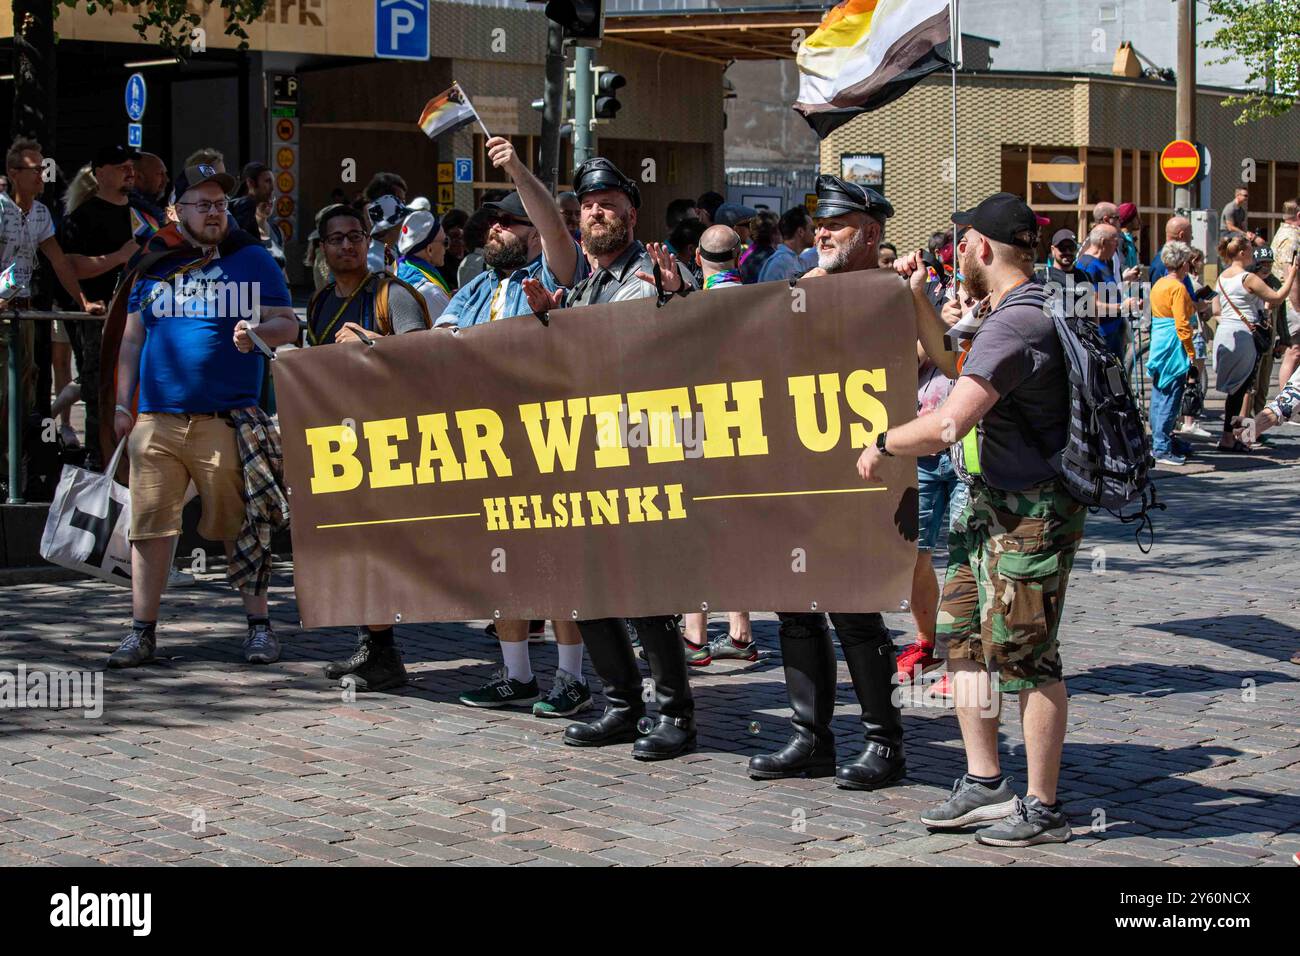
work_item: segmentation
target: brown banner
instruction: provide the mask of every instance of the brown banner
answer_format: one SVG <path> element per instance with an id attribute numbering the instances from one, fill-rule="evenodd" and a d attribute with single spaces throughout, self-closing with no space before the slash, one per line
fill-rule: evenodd
<path id="1" fill-rule="evenodd" d="M 701 610 L 896 610 L 910 592 L 917 526 L 915 461 L 886 459 L 883 484 L 867 484 L 855 472 L 859 449 L 881 429 L 916 416 L 915 326 L 906 287 L 893 273 L 877 271 L 694 293 L 657 308 L 653 299 L 554 312 L 548 327 L 529 315 L 457 333 L 436 330 L 383 340 L 292 351 L 273 363 L 293 521 L 295 580 L 302 621 L 309 627 L 395 621 L 632 616 Z"/>

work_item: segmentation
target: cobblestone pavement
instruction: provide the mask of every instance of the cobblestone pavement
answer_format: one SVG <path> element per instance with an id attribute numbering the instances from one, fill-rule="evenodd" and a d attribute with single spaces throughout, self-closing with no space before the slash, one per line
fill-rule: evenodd
<path id="1" fill-rule="evenodd" d="M 159 663 L 132 671 L 105 673 L 103 716 L 46 709 L 0 710 L 0 864 L 567 864 L 896 864 L 1287 865 L 1300 843 L 1300 668 L 1288 661 L 1299 646 L 1293 548 L 1300 530 L 1300 428 L 1285 427 L 1262 457 L 1200 455 L 1200 463 L 1162 474 L 1156 549 L 1142 556 L 1130 529 L 1107 517 L 1092 518 L 1066 602 L 1063 651 L 1072 698 L 1061 791 L 1076 831 L 1070 844 L 1022 851 L 981 848 L 969 834 L 929 834 L 917 812 L 942 797 L 964 767 L 955 717 L 939 707 L 906 710 L 908 783 L 869 795 L 838 790 L 827 780 L 754 783 L 744 773 L 748 756 L 783 743 L 789 727 L 773 615 L 758 615 L 755 632 L 766 656 L 754 665 L 717 664 L 692 676 L 700 727 L 699 752 L 661 765 L 638 764 L 623 746 L 595 751 L 562 746 L 563 722 L 462 707 L 455 698 L 498 666 L 498 654 L 479 623 L 399 626 L 399 638 L 414 683 L 402 692 L 347 700 L 320 675 L 320 665 L 350 649 L 350 632 L 299 632 L 287 574 L 279 574 L 272 607 L 286 653 L 278 665 L 254 669 L 241 664 L 242 619 L 236 599 L 213 573 L 164 600 Z M 126 592 L 100 583 L 0 588 L 0 667 L 100 669 L 130 616 Z M 836 730 L 842 755 L 857 753 L 856 705 L 842 664 Z M 1023 747 L 1013 705 L 1005 728 L 1006 770 L 1024 783 Z M 554 665 L 554 646 L 533 647 L 533 662 L 546 687 Z M 895 613 L 886 617 L 902 646 L 910 620 Z"/>

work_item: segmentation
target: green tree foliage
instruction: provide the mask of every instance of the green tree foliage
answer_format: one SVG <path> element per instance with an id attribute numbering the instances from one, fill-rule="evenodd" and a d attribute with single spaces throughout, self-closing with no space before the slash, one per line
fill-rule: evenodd
<path id="1" fill-rule="evenodd" d="M 128 3 L 121 0 L 57 0 L 60 5 L 72 8 L 81 7 L 89 14 L 100 12 L 111 15 L 128 14 L 136 17 L 133 27 L 142 39 L 149 39 L 149 31 L 155 31 L 161 47 L 182 57 L 190 54 L 194 28 L 202 24 L 202 16 L 196 9 L 219 5 L 223 12 L 225 21 L 224 34 L 240 38 L 239 49 L 246 49 L 248 36 L 244 27 L 261 16 L 269 0 L 155 0 Z"/>
<path id="2" fill-rule="evenodd" d="M 1241 109 L 1236 124 L 1283 114 L 1294 107 L 1300 88 L 1300 0 L 1209 0 L 1208 7 L 1218 29 L 1204 44 L 1225 51 L 1226 55 L 1213 63 L 1242 63 L 1249 69 L 1247 82 L 1259 88 L 1232 95 L 1223 101 L 1224 106 Z"/>

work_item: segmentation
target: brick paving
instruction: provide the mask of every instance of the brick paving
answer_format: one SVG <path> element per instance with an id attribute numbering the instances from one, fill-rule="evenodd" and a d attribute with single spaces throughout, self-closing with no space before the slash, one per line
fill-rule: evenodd
<path id="1" fill-rule="evenodd" d="M 286 654 L 278 665 L 254 669 L 241 664 L 242 619 L 236 599 L 213 573 L 165 598 L 159 663 L 105 676 L 103 716 L 47 709 L 0 710 L 0 864 L 353 865 L 971 865 L 1287 865 L 1300 843 L 1300 668 L 1287 661 L 1300 644 L 1292 551 L 1299 532 L 1300 427 L 1279 428 L 1271 450 L 1251 458 L 1207 455 L 1158 482 L 1168 510 L 1159 516 L 1155 551 L 1141 555 L 1129 529 L 1106 517 L 1092 519 L 1070 588 L 1062 634 L 1072 704 L 1061 790 L 1076 831 L 1070 844 L 1021 851 L 983 848 L 968 834 L 931 833 L 917 821 L 917 811 L 941 798 L 964 767 L 955 717 L 939 707 L 910 707 L 906 712 L 908 783 L 870 794 L 837 790 L 829 780 L 753 782 L 744 773 L 748 756 L 784 742 L 788 724 L 773 615 L 758 615 L 754 629 L 766 656 L 754 665 L 718 664 L 691 677 L 698 704 L 700 750 L 680 760 L 648 765 L 630 759 L 627 746 L 583 751 L 560 743 L 564 722 L 462 707 L 455 698 L 498 666 L 496 649 L 477 623 L 399 626 L 399 639 L 414 682 L 402 692 L 346 699 L 319 674 L 322 662 L 346 654 L 353 640 L 346 630 L 299 631 L 286 566 L 273 593 L 273 612 Z M 126 592 L 94 582 L 0 588 L 0 668 L 100 669 L 130 618 Z M 835 728 L 843 757 L 859 744 L 851 685 L 842 664 Z M 1025 763 L 1013 705 L 1004 732 L 1007 770 L 1023 784 Z M 555 664 L 554 646 L 533 646 L 533 661 L 545 687 Z M 886 615 L 901 647 L 910 619 Z"/>

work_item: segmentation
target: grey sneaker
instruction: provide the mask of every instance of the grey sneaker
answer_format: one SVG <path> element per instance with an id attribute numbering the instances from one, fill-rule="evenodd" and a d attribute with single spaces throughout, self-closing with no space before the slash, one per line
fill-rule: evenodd
<path id="1" fill-rule="evenodd" d="M 156 631 L 143 631 L 133 628 L 122 641 L 118 649 L 110 655 L 106 666 L 116 669 L 133 667 L 153 659 L 156 646 Z"/>
<path id="2" fill-rule="evenodd" d="M 270 627 L 262 624 L 258 624 L 249 626 L 248 635 L 243 646 L 246 663 L 255 664 L 270 664 L 278 661 L 280 654 L 280 646 L 278 641 Z"/>
<path id="3" fill-rule="evenodd" d="M 1008 776 L 1004 778 L 997 788 L 991 789 L 971 780 L 964 774 L 954 782 L 950 797 L 938 806 L 922 814 L 920 818 L 922 823 L 934 829 L 956 829 L 979 823 L 989 823 L 1002 820 L 1013 812 L 1017 799 Z"/>
<path id="4" fill-rule="evenodd" d="M 168 588 L 177 587 L 187 587 L 196 584 L 196 577 L 191 573 L 173 567 L 169 572 L 167 586 Z"/>
<path id="5" fill-rule="evenodd" d="M 533 703 L 532 716 L 545 718 L 558 717 L 567 717 L 588 709 L 592 704 L 591 694 L 586 682 L 563 670 L 558 670 L 555 681 L 546 699 Z"/>
<path id="6" fill-rule="evenodd" d="M 977 834 L 976 839 L 983 844 L 1000 847 L 1024 847 L 1047 843 L 1064 843 L 1070 840 L 1072 832 L 1068 819 L 1060 809 L 1052 809 L 1041 803 L 1037 797 L 1030 795 L 1023 799 L 1016 798 L 1011 813 L 999 822 Z"/>

